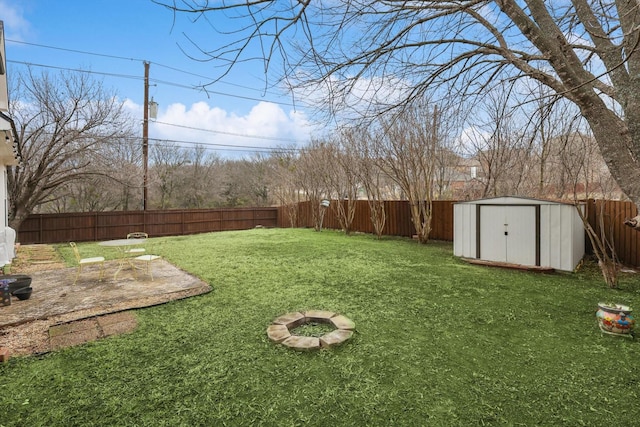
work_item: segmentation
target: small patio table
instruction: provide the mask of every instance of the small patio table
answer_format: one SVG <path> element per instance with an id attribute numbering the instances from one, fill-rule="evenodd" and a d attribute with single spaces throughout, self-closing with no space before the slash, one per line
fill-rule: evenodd
<path id="1" fill-rule="evenodd" d="M 119 261 L 118 268 L 114 274 L 114 280 L 116 280 L 118 274 L 123 268 L 127 262 L 132 268 L 137 278 L 136 267 L 131 260 L 131 257 L 127 256 L 125 251 L 129 248 L 127 247 L 144 245 L 147 241 L 147 239 L 141 238 L 133 238 L 131 239 L 120 239 L 98 242 L 98 245 L 106 247 L 111 247 L 117 249 L 119 254 Z"/>

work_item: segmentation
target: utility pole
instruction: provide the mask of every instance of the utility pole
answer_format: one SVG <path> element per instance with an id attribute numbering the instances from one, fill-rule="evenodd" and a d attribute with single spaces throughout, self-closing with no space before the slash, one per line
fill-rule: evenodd
<path id="1" fill-rule="evenodd" d="M 142 148 L 143 154 L 143 210 L 146 211 L 147 207 L 148 181 L 148 130 L 149 102 L 148 98 L 149 94 L 149 67 L 150 63 L 144 60 L 144 67 L 145 71 L 144 78 L 144 102 L 143 111 L 144 109 L 143 118 L 143 144 Z"/>

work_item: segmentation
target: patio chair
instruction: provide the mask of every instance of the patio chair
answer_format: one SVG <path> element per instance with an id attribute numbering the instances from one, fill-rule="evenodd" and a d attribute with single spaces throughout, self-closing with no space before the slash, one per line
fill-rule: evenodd
<path id="1" fill-rule="evenodd" d="M 154 252 L 158 253 L 160 248 L 167 242 L 163 241 L 159 241 L 161 242 L 156 242 L 152 245 L 148 254 L 137 256 L 132 259 L 135 262 L 140 262 L 145 264 L 144 268 L 144 272 L 150 277 L 152 281 L 154 280 L 152 271 L 151 267 L 153 262 L 162 259 L 162 256 L 152 253 Z"/>
<path id="2" fill-rule="evenodd" d="M 144 262 L 145 264 L 145 268 L 144 270 L 146 274 L 150 276 L 152 281 L 153 281 L 153 276 L 151 266 L 152 262 L 153 262 L 162 258 L 160 255 L 149 254 L 146 254 L 135 257 L 134 260 L 137 261 Z"/>
<path id="3" fill-rule="evenodd" d="M 102 281 L 104 274 L 104 266 L 105 258 L 101 256 L 95 257 L 86 258 L 82 258 L 75 242 L 70 242 L 70 246 L 72 247 L 78 266 L 73 284 L 75 285 L 82 270 L 83 266 L 95 264 L 100 264 L 100 273 L 99 280 Z"/>
<path id="4" fill-rule="evenodd" d="M 148 233 L 144 232 L 133 232 L 127 234 L 127 239 L 147 239 L 148 237 Z M 135 255 L 139 254 L 144 253 L 146 252 L 145 248 L 129 248 L 124 250 L 125 255 Z"/>

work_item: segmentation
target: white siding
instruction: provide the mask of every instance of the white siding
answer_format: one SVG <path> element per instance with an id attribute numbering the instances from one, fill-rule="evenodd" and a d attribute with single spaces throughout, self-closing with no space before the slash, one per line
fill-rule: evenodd
<path id="1" fill-rule="evenodd" d="M 3 172 L 0 176 L 0 199 L 2 202 L 0 208 L 0 214 L 3 222 L 0 225 L 0 229 L 4 229 L 4 227 L 8 226 L 8 208 L 9 204 L 7 186 L 7 172 L 6 167 L 2 168 Z"/>
<path id="2" fill-rule="evenodd" d="M 462 257 L 472 258 L 476 258 L 476 206 L 469 204 L 454 204 L 454 255 Z"/>

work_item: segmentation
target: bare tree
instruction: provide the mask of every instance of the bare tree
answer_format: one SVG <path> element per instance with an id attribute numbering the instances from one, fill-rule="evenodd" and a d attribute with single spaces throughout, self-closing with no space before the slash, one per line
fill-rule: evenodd
<path id="1" fill-rule="evenodd" d="M 522 130 L 516 118 L 517 107 L 512 103 L 508 91 L 496 90 L 488 93 L 484 100 L 477 105 L 475 114 L 471 115 L 475 131 L 467 142 L 467 150 L 478 160 L 480 169 L 479 180 L 483 187 L 480 197 L 493 197 L 507 195 L 525 195 L 521 186 L 527 176 L 529 148 L 523 141 L 521 134 Z"/>
<path id="2" fill-rule="evenodd" d="M 267 184 L 267 170 L 266 159 L 260 153 L 256 153 L 252 158 L 238 161 L 239 170 L 242 172 L 240 179 L 248 196 L 248 206 L 267 206 L 272 203 L 272 199 L 269 186 Z"/>
<path id="3" fill-rule="evenodd" d="M 604 203 L 588 203 L 584 205 L 578 201 L 582 199 L 589 199 L 595 196 L 603 196 L 600 184 L 602 172 L 608 175 L 608 171 L 602 169 L 603 162 L 592 136 L 575 131 L 561 136 L 558 140 L 560 146 L 559 159 L 561 164 L 560 171 L 568 183 L 571 190 L 567 196 L 573 200 L 583 224 L 587 236 L 591 244 L 591 250 L 597 261 L 604 280 L 608 287 L 615 289 L 618 285 L 618 279 L 621 266 L 615 250 L 613 230 L 605 228 L 605 220 Z M 588 209 L 597 209 L 601 211 L 595 215 L 600 219 L 600 223 L 595 227 L 590 223 Z"/>
<path id="4" fill-rule="evenodd" d="M 362 186 L 366 194 L 370 212 L 370 216 L 374 232 L 378 239 L 382 237 L 386 220 L 386 213 L 384 205 L 384 190 L 385 186 L 384 179 L 386 176 L 378 165 L 375 155 L 375 148 L 373 143 L 374 137 L 370 134 L 368 129 L 361 127 L 354 127 L 344 133 L 345 142 L 359 155 L 359 167 L 356 169 L 358 181 Z"/>
<path id="5" fill-rule="evenodd" d="M 82 212 L 116 210 L 128 210 L 141 208 L 142 202 L 142 181 L 141 148 L 138 138 L 115 138 L 88 153 L 91 157 L 84 176 L 61 185 L 52 190 L 47 201 L 39 205 L 34 209 L 33 213 L 64 212 Z M 78 153 L 79 158 L 86 154 Z"/>
<path id="6" fill-rule="evenodd" d="M 52 75 L 46 72 L 38 75 L 29 70 L 24 74 L 19 74 L 12 82 L 12 99 L 20 100 L 12 103 L 10 112 L 18 129 L 18 136 L 22 151 L 23 162 L 19 165 L 8 169 L 7 174 L 10 196 L 9 225 L 18 230 L 24 218 L 40 205 L 52 201 L 58 196 L 55 190 L 74 181 L 98 173 L 89 167 L 93 161 L 101 157 L 97 154 L 103 146 L 122 137 L 130 137 L 132 120 L 125 113 L 122 102 L 112 93 L 107 92 L 98 81 L 92 80 L 87 73 L 63 73 Z"/>
<path id="7" fill-rule="evenodd" d="M 219 61 L 231 67 L 238 62 L 256 57 L 250 53 L 255 46 L 261 47 L 265 74 L 274 63 L 282 66 L 276 72 L 294 79 L 302 76 L 302 83 L 322 84 L 329 88 L 334 100 L 350 100 L 364 84 L 370 91 L 388 90 L 387 86 L 376 82 L 398 81 L 398 97 L 378 97 L 387 101 L 380 107 L 389 108 L 405 105 L 441 84 L 456 89 L 461 96 L 482 94 L 493 84 L 515 79 L 534 79 L 576 104 L 589 124 L 611 174 L 628 197 L 640 208 L 640 81 L 637 77 L 640 70 L 640 5 L 637 1 L 577 0 L 561 3 L 538 0 L 447 0 L 422 2 L 361 0 L 280 2 L 260 0 L 207 2 L 196 0 L 169 1 L 153 0 L 177 12 L 209 14 L 208 23 L 225 22 L 217 13 L 245 19 L 246 26 L 240 27 L 217 46 L 198 49 L 203 58 Z M 640 215 L 627 224 L 640 229 Z"/>
<path id="8" fill-rule="evenodd" d="M 297 187 L 296 180 L 297 158 L 298 160 L 297 152 L 290 148 L 279 148 L 271 153 L 268 164 L 267 181 L 272 193 L 279 204 L 285 207 L 291 228 L 298 226 L 298 204 L 300 201 L 300 188 Z"/>
<path id="9" fill-rule="evenodd" d="M 351 144 L 350 131 L 345 129 L 339 131 L 334 135 L 333 140 L 326 145 L 328 157 L 326 178 L 328 187 L 332 193 L 336 201 L 334 208 L 337 213 L 337 217 L 343 231 L 349 236 L 351 232 L 351 226 L 354 218 L 359 187 L 358 174 L 358 170 L 360 166 L 360 158 L 355 147 Z"/>
<path id="10" fill-rule="evenodd" d="M 593 136 L 574 131 L 563 135 L 557 139 L 556 144 L 559 148 L 560 173 L 569 185 L 570 190 L 566 196 L 573 200 L 583 224 L 587 237 L 591 244 L 591 250 L 597 261 L 604 280 L 608 287 L 615 289 L 618 285 L 618 279 L 621 265 L 616 254 L 613 229 L 606 229 L 605 220 L 604 203 L 580 203 L 580 199 L 589 199 L 595 196 L 602 196 L 602 190 L 599 185 L 603 162 L 599 154 Z M 588 209 L 595 209 L 600 211 L 596 215 L 601 221 L 595 227 L 590 223 Z"/>
<path id="11" fill-rule="evenodd" d="M 453 190 L 451 186 L 452 181 L 457 177 L 459 168 L 463 159 L 459 155 L 455 146 L 437 146 L 434 161 L 435 159 L 434 199 L 450 199 L 453 194 Z"/>
<path id="12" fill-rule="evenodd" d="M 150 154 L 149 184 L 150 184 L 153 203 L 158 209 L 164 209 L 176 207 L 175 193 L 181 187 L 181 181 L 180 172 L 189 162 L 186 150 L 173 143 L 164 142 L 151 145 L 149 154 Z"/>
<path id="13" fill-rule="evenodd" d="M 570 199 L 581 199 L 597 197 L 603 197 L 599 190 L 599 185 L 601 169 L 599 167 L 601 159 L 594 140 L 590 135 L 582 133 L 575 129 L 574 131 L 559 135 L 553 142 L 555 146 L 555 153 L 554 159 L 557 163 L 557 172 L 562 176 L 562 181 L 565 185 L 563 192 L 563 196 Z"/>
<path id="14" fill-rule="evenodd" d="M 267 159 L 258 153 L 249 159 L 230 159 L 222 162 L 223 169 L 222 186 L 221 196 L 224 200 L 224 205 L 228 207 L 251 206 L 266 206 L 272 203 L 272 198 L 267 180 L 267 174 L 269 169 L 267 165 Z"/>
<path id="15" fill-rule="evenodd" d="M 322 200 L 330 196 L 330 190 L 327 186 L 327 169 L 330 158 L 326 147 L 327 143 L 324 141 L 315 139 L 308 146 L 300 150 L 300 154 L 297 162 L 296 173 L 296 181 L 297 185 L 304 193 L 311 206 L 312 219 L 315 231 L 321 231 L 324 212 L 324 208 L 321 204 Z"/>
<path id="16" fill-rule="evenodd" d="M 99 150 L 100 160 L 94 166 L 104 175 L 111 179 L 104 181 L 103 193 L 112 195 L 115 204 L 109 209 L 118 210 L 130 210 L 143 209 L 143 176 L 142 153 L 142 144 L 139 137 L 113 139 Z"/>
<path id="17" fill-rule="evenodd" d="M 403 191 L 410 204 L 412 221 L 417 234 L 419 243 L 427 243 L 431 229 L 432 205 L 436 167 L 435 159 L 440 136 L 438 132 L 439 122 L 442 116 L 435 107 L 430 108 L 421 105 L 417 105 L 412 108 L 404 110 L 401 114 L 391 120 L 382 119 L 380 134 L 375 139 L 376 158 L 379 166 Z"/>
<path id="18" fill-rule="evenodd" d="M 522 113 L 530 119 L 526 122 L 526 127 L 522 134 L 528 145 L 532 160 L 530 182 L 535 184 L 531 189 L 531 195 L 539 197 L 547 197 L 552 196 L 560 190 L 553 181 L 558 175 L 554 173 L 558 165 L 553 163 L 554 145 L 554 138 L 574 122 L 577 110 L 575 106 L 559 96 L 553 94 L 551 90 L 538 82 L 533 81 L 529 86 L 524 88 L 530 92 L 526 94 L 527 98 L 532 98 L 528 103 L 521 107 Z"/>
<path id="19" fill-rule="evenodd" d="M 176 205 L 182 208 L 202 208 L 211 206 L 216 199 L 219 187 L 219 183 L 222 179 L 219 175 L 221 160 L 217 154 L 208 153 L 202 145 L 196 145 L 190 148 L 184 148 L 185 164 L 177 170 L 179 184 L 179 190 L 176 194 Z"/>

